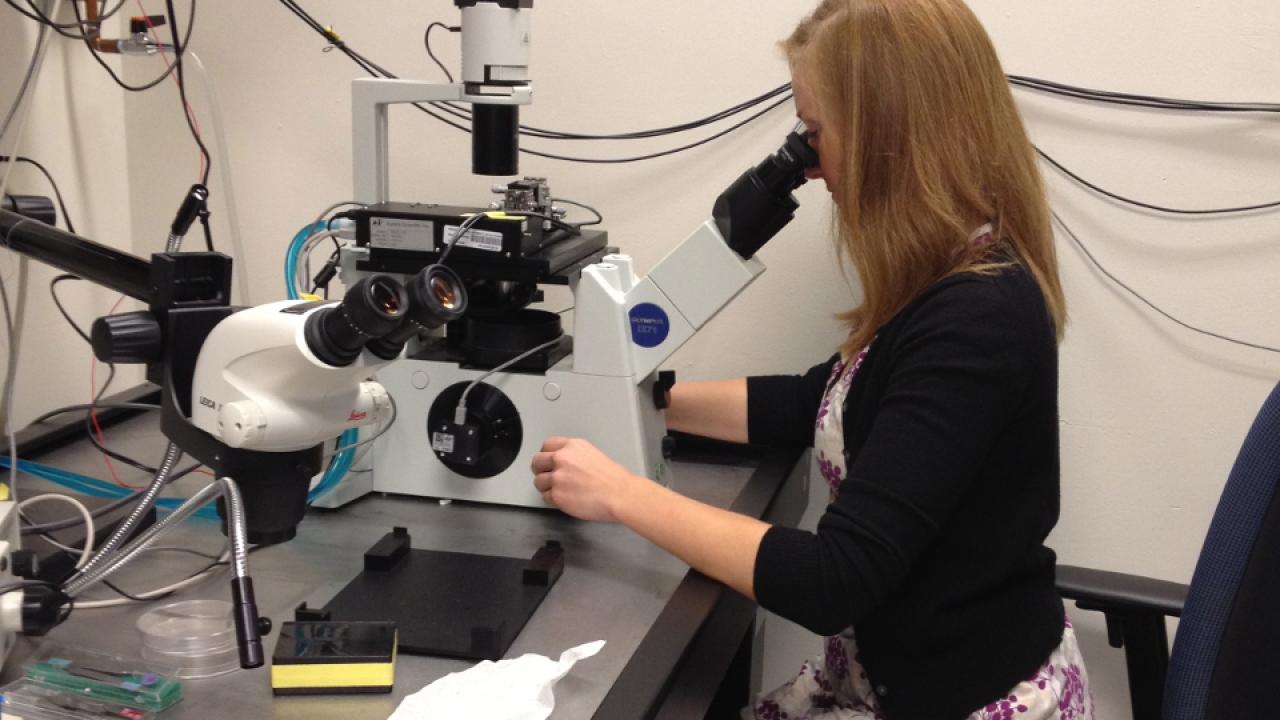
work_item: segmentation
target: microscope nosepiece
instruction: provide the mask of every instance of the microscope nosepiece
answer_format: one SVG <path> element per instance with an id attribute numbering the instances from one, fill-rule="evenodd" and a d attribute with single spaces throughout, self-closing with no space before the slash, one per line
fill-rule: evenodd
<path id="1" fill-rule="evenodd" d="M 475 103 L 473 107 L 472 150 L 472 172 L 477 175 L 496 176 L 512 176 L 518 174 L 519 140 L 519 108 L 515 105 L 504 105 Z"/>

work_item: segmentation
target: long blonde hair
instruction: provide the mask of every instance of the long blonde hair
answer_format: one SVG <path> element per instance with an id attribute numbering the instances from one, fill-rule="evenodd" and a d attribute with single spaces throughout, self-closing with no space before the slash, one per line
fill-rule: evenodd
<path id="1" fill-rule="evenodd" d="M 1059 341 L 1066 322 L 1065 302 L 1059 279 L 1049 211 L 1035 157 L 993 45 L 974 13 L 960 0 L 826 0 L 781 44 L 794 72 L 807 83 L 843 148 L 843 170 L 832 189 L 838 209 L 836 240 L 842 256 L 855 267 L 864 293 L 862 305 L 839 316 L 851 325 L 843 350 L 850 355 L 868 344 L 877 331 L 929 285 L 953 273 L 991 271 L 991 255 L 973 247 L 969 237 L 979 223 L 994 223 L 996 245 L 1010 249 L 1039 283 Z"/>

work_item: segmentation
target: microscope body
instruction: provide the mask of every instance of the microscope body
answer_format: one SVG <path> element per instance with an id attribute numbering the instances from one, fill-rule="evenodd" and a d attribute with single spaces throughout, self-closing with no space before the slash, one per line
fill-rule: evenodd
<path id="1" fill-rule="evenodd" d="M 805 182 L 805 170 L 818 162 L 802 131 L 791 132 L 783 147 L 737 179 L 716 201 L 712 219 L 700 226 L 644 277 L 637 277 L 631 259 L 607 246 L 604 233 L 583 228 L 560 238 L 547 235 L 557 219 L 544 178 L 529 178 L 519 192 L 509 192 L 503 215 L 469 223 L 462 219 L 483 210 L 390 201 L 387 110 L 392 104 L 461 100 L 473 104 L 473 174 L 515 176 L 519 136 L 518 107 L 533 99 L 528 70 L 528 13 L 533 0 L 454 0 L 463 12 L 463 82 L 441 86 L 404 80 L 362 79 L 353 81 L 353 197 L 365 206 L 357 214 L 357 244 L 340 252 L 343 281 L 348 284 L 372 272 L 411 273 L 429 263 L 448 264 L 469 284 L 470 315 L 409 341 L 405 357 L 378 370 L 377 379 L 395 399 L 399 418 L 373 445 L 370 472 L 350 475 L 314 504 L 335 508 L 373 491 L 531 506 L 545 505 L 531 483 L 530 461 L 548 436 L 584 437 L 631 471 L 664 482 L 668 479 L 663 412 L 673 375 L 657 368 L 764 270 L 754 253 L 791 219 L 798 206 L 791 192 Z M 542 284 L 568 284 L 575 296 L 573 336 L 563 333 L 557 314 L 529 309 Z M 516 299 L 506 307 L 485 307 L 483 292 L 496 287 Z M 512 197 L 549 198 L 532 213 Z M 540 227 L 514 226 L 513 217 L 527 224 L 541 216 Z"/>
<path id="2" fill-rule="evenodd" d="M 391 400 L 382 385 L 367 379 L 388 362 L 363 351 L 350 365 L 336 367 L 318 359 L 307 344 L 305 329 L 309 318 L 334 303 L 283 301 L 240 310 L 215 325 L 199 354 L 192 383 L 192 424 L 233 448 L 258 451 L 285 452 L 310 448 L 321 438 L 334 438 L 347 430 L 386 422 L 391 413 Z"/>
<path id="3" fill-rule="evenodd" d="M 637 276 L 631 257 L 604 249 L 566 277 L 574 295 L 573 334 L 535 363 L 490 374 L 493 363 L 477 363 L 446 337 L 430 337 L 397 361 L 378 369 L 377 379 L 396 400 L 399 420 L 373 444 L 371 472 L 350 477 L 316 504 L 333 508 L 373 491 L 523 506 L 547 506 L 531 483 L 530 463 L 546 437 L 583 437 L 630 471 L 666 484 L 670 479 L 663 408 L 674 374 L 658 371 L 663 363 L 765 269 L 759 258 L 743 258 L 729 246 L 713 219 L 702 224 L 643 277 Z M 477 431 L 477 460 L 468 463 L 455 446 L 463 440 L 451 421 L 460 396 L 471 383 L 477 383 L 467 404 L 468 424 Z M 344 277 L 361 277 L 358 267 L 366 262 L 368 250 L 355 250 L 344 261 Z M 540 311 L 519 310 L 512 316 L 532 316 Z"/>

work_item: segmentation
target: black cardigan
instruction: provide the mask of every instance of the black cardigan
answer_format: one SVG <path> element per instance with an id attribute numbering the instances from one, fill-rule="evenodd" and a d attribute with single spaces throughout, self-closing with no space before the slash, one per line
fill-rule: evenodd
<path id="1" fill-rule="evenodd" d="M 761 606 L 827 636 L 853 625 L 862 660 L 889 719 L 960 719 L 999 697 L 1039 668 L 1062 639 L 1065 611 L 1054 586 L 1055 555 L 1043 543 L 1059 516 L 1057 344 L 1039 285 L 1017 264 L 989 275 L 958 274 L 938 282 L 921 294 L 879 332 L 848 393 L 844 410 L 844 436 L 848 476 L 814 533 L 775 526 L 762 539 L 754 571 L 754 589 Z M 835 358 L 803 375 L 748 378 L 748 424 L 751 443 L 812 445 L 817 411 Z"/>

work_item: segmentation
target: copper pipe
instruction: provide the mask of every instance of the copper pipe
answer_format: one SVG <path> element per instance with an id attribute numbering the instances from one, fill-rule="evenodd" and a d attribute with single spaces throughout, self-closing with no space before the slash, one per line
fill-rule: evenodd
<path id="1" fill-rule="evenodd" d="M 99 20 L 99 9 L 97 0 L 84 0 L 86 14 L 83 32 L 88 43 L 96 50 L 103 53 L 119 53 L 119 40 L 101 38 L 101 24 Z"/>

